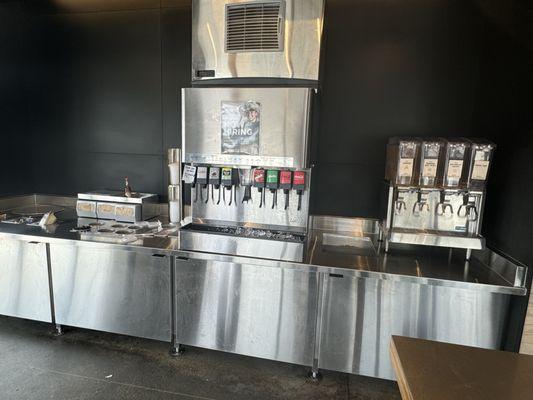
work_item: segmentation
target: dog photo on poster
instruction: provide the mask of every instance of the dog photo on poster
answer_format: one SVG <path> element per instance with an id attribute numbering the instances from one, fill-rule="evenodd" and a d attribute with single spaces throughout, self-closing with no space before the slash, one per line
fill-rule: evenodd
<path id="1" fill-rule="evenodd" d="M 259 141 L 261 126 L 261 104 L 254 101 L 239 102 L 223 101 L 221 105 L 221 153 L 226 154 L 259 155 Z"/>

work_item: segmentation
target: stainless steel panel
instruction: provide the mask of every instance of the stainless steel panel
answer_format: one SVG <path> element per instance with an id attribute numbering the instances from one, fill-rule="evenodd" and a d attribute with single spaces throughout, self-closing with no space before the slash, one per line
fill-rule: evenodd
<path id="1" fill-rule="evenodd" d="M 330 216 L 312 215 L 309 220 L 309 228 L 311 229 L 329 231 L 340 233 L 351 233 L 356 236 L 363 236 L 366 234 L 375 234 L 379 235 L 381 232 L 381 224 L 379 220 L 373 219 Z"/>
<path id="2" fill-rule="evenodd" d="M 252 200 L 248 203 L 242 203 L 242 198 L 244 194 L 244 187 L 235 188 L 237 195 L 237 204 L 224 204 L 221 200 L 220 204 L 216 204 L 218 197 L 218 193 L 216 189 L 214 194 L 215 202 L 210 199 L 207 204 L 199 199 L 196 202 L 192 201 L 192 216 L 195 221 L 216 220 L 237 223 L 248 223 L 273 226 L 286 227 L 283 229 L 294 228 L 301 228 L 306 229 L 308 225 L 308 221 L 310 190 L 305 190 L 302 194 L 301 209 L 298 211 L 298 197 L 296 191 L 291 190 L 288 210 L 284 209 L 284 195 L 283 190 L 278 190 L 277 197 L 277 207 L 272 208 L 272 198 L 273 194 L 267 189 L 264 195 L 266 203 L 260 208 L 260 194 L 256 188 L 252 188 Z M 196 198 L 196 190 L 200 190 L 199 185 L 191 190 L 192 199 Z M 311 175 L 308 171 L 307 175 L 309 180 Z M 206 191 L 204 190 L 203 196 L 206 197 Z"/>
<path id="3" fill-rule="evenodd" d="M 16 317 L 47 322 L 52 321 L 48 272 L 48 267 L 45 243 L 30 242 L 0 237 L 0 314 Z"/>
<path id="4" fill-rule="evenodd" d="M 131 197 L 126 197 L 122 191 L 116 191 L 103 190 L 96 192 L 78 193 L 78 199 L 102 202 L 121 203 L 143 204 L 148 203 L 158 203 L 158 197 L 156 194 L 138 193 L 133 193 Z"/>
<path id="5" fill-rule="evenodd" d="M 258 357 L 312 366 L 317 306 L 317 274 L 312 272 L 303 272 L 252 265 L 210 261 L 190 260 L 186 261 L 177 259 L 176 263 L 177 327 L 177 339 L 179 343 Z"/>
<path id="6" fill-rule="evenodd" d="M 487 248 L 481 251 L 473 251 L 473 258 L 476 259 L 485 265 L 495 273 L 502 277 L 511 284 L 517 287 L 526 287 L 527 267 L 509 257 Z"/>
<path id="7" fill-rule="evenodd" d="M 259 2 L 255 0 L 193 0 L 192 56 L 192 72 L 193 80 L 209 79 L 258 77 L 267 78 L 289 78 L 293 79 L 318 80 L 319 75 L 320 53 L 323 23 L 324 0 L 286 0 L 282 1 L 285 17 L 285 23 L 281 25 L 283 37 L 282 51 L 229 52 L 225 52 L 225 13 L 227 4 L 250 3 Z M 214 71 L 213 76 L 199 76 L 198 71 L 210 70 Z"/>
<path id="8" fill-rule="evenodd" d="M 169 257 L 102 247 L 53 243 L 51 247 L 52 276 L 56 317 L 57 323 L 72 326 L 165 341 L 171 341 L 171 324 L 170 261 Z"/>
<path id="9" fill-rule="evenodd" d="M 255 166 L 281 168 L 308 168 L 308 143 L 310 106 L 312 90 L 304 88 L 189 88 L 182 90 L 182 139 L 184 162 L 233 166 Z M 259 142 L 259 155 L 222 154 L 221 136 L 221 102 L 247 102 L 254 101 L 261 104 L 261 126 Z"/>
<path id="10" fill-rule="evenodd" d="M 297 262 L 302 262 L 304 257 L 305 244 L 283 241 L 229 236 L 209 234 L 191 231 L 182 230 L 180 234 L 180 249 L 187 250 L 214 253 L 234 255 Z"/>
<path id="11" fill-rule="evenodd" d="M 397 243 L 432 246 L 482 250 L 485 246 L 485 238 L 477 235 L 454 234 L 435 232 L 423 232 L 411 230 L 394 228 L 391 232 L 389 241 L 392 243 Z"/>
<path id="12" fill-rule="evenodd" d="M 320 368 L 394 380 L 393 370 L 390 363 L 389 350 L 391 335 L 399 335 L 492 349 L 500 349 L 509 303 L 510 296 L 445 287 L 422 285 L 373 279 L 357 279 L 326 276 L 324 294 L 322 302 L 323 308 L 319 362 Z"/>

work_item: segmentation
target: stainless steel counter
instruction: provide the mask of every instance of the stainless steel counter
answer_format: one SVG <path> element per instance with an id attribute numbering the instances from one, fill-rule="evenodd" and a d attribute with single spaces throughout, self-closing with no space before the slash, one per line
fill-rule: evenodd
<path id="1" fill-rule="evenodd" d="M 18 292 L 0 291 L 0 314 L 43 320 L 55 323 L 169 341 L 174 348 L 178 343 L 311 366 L 315 373 L 320 368 L 393 379 L 393 373 L 388 354 L 390 335 L 403 335 L 500 350 L 512 295 L 525 295 L 526 268 L 490 250 L 474 251 L 471 262 L 464 262 L 464 252 L 439 249 L 406 247 L 385 255 L 381 248 L 377 221 L 349 218 L 311 217 L 305 262 L 298 263 L 214 253 L 181 251 L 179 233 L 166 237 L 143 237 L 125 244 L 82 241 L 80 234 L 72 231 L 78 221 L 69 199 L 46 196 L 28 196 L 15 199 L 0 200 L 0 211 L 26 203 L 58 205 L 64 208 L 58 224 L 47 229 L 34 226 L 0 223 L 0 264 L 9 266 L 0 271 L 0 288 L 19 288 Z M 30 271 L 34 264 L 39 273 L 29 280 L 21 271 Z M 38 287 L 39 303 L 45 307 L 37 308 L 31 294 Z"/>
<path id="2" fill-rule="evenodd" d="M 19 238 L 49 243 L 58 243 L 69 241 L 78 246 L 95 246 L 101 248 L 120 248 L 133 251 L 160 252 L 170 255 L 202 260 L 216 260 L 226 262 L 253 263 L 260 266 L 339 274 L 353 277 L 381 279 L 486 291 L 494 293 L 525 295 L 527 291 L 524 286 L 525 269 L 510 263 L 506 263 L 504 257 L 498 262 L 506 267 L 493 268 L 485 261 L 497 256 L 491 251 L 474 251 L 472 260 L 467 264 L 464 260 L 464 254 L 460 251 L 454 251 L 451 256 L 448 250 L 442 249 L 408 247 L 395 250 L 390 254 L 385 254 L 380 247 L 379 234 L 374 220 L 322 217 L 312 217 L 305 262 L 298 263 L 234 256 L 221 253 L 204 253 L 181 250 L 179 233 L 166 237 L 146 237 L 127 244 L 118 244 L 86 241 L 80 239 L 80 234 L 70 230 L 78 223 L 71 198 L 36 195 L 0 200 L 0 211 L 22 203 L 34 203 L 65 206 L 65 211 L 58 215 L 60 223 L 51 227 L 46 230 L 36 226 L 18 225 L 0 223 L 0 237 Z"/>

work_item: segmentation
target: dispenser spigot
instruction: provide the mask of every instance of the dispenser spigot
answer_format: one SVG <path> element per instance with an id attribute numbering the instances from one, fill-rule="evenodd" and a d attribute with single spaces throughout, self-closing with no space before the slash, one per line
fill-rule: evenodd
<path id="1" fill-rule="evenodd" d="M 413 206 L 413 210 L 412 211 L 414 216 L 420 216 L 420 213 L 424 211 L 429 212 L 430 210 L 429 205 L 427 200 L 427 196 L 428 194 L 420 190 L 419 190 L 417 194 L 417 200 Z"/>
<path id="2" fill-rule="evenodd" d="M 467 218 L 467 221 L 474 222 L 478 220 L 479 216 L 475 202 L 475 198 L 471 197 L 469 193 L 463 194 L 463 203 L 460 207 L 458 211 L 458 216 L 462 218 Z"/>
<path id="3" fill-rule="evenodd" d="M 441 191 L 440 192 L 440 198 L 439 202 L 436 206 L 436 214 L 439 216 L 443 216 L 445 215 L 447 210 L 449 210 L 450 214 L 453 215 L 454 213 L 453 207 L 449 200 L 448 194 L 443 190 Z"/>

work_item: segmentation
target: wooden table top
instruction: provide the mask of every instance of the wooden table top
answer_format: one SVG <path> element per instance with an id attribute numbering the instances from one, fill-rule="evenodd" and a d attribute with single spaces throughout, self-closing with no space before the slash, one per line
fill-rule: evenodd
<path id="1" fill-rule="evenodd" d="M 397 336 L 393 336 L 390 349 L 392 361 L 396 374 L 403 400 L 420 400 L 424 399 L 435 400 L 533 400 L 533 356 L 490 350 Z"/>

